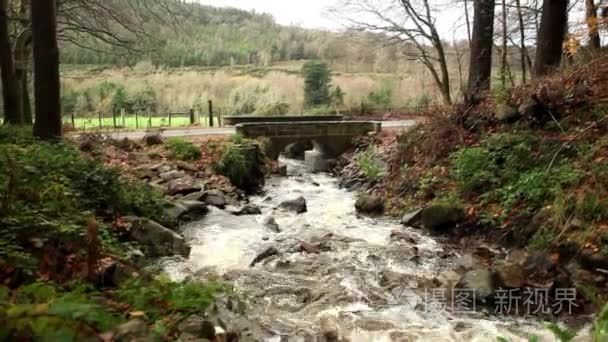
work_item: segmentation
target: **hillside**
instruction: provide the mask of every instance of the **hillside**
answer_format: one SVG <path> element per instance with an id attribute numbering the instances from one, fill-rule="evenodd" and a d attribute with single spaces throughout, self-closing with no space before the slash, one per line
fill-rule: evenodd
<path id="1" fill-rule="evenodd" d="M 159 19 L 143 13 L 141 8 L 135 8 L 132 15 L 146 21 L 144 39 L 128 32 L 122 32 L 123 36 L 131 40 L 131 48 L 147 52 L 141 54 L 134 51 L 126 55 L 117 52 L 116 46 L 106 44 L 100 39 L 93 38 L 89 35 L 83 35 L 76 43 L 65 42 L 62 51 L 62 61 L 66 64 L 87 64 L 134 65 L 141 60 L 150 60 L 153 64 L 171 67 L 194 66 L 221 66 L 243 64 L 267 65 L 274 62 L 321 58 L 331 61 L 340 60 L 341 64 L 351 64 L 365 62 L 371 65 L 376 62 L 380 54 L 373 48 L 350 51 L 352 47 L 345 43 L 340 35 L 333 33 L 278 25 L 270 15 L 250 12 L 232 8 L 219 8 L 192 3 L 179 3 L 175 2 L 169 12 L 165 10 L 157 14 L 167 17 Z M 92 48 L 86 50 L 83 46 Z"/>

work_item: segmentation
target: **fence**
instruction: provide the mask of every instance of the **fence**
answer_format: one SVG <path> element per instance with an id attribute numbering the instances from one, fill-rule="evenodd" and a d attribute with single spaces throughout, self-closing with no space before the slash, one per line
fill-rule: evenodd
<path id="1" fill-rule="evenodd" d="M 214 113 L 212 100 L 208 102 L 208 113 L 203 113 L 194 109 L 190 109 L 184 112 L 168 112 L 160 115 L 150 111 L 142 112 L 126 113 L 124 109 L 114 111 L 111 113 L 104 113 L 100 112 L 84 116 L 73 113 L 63 116 L 63 125 L 72 127 L 75 130 L 119 129 L 141 129 L 196 126 L 203 127 L 220 127 L 222 122 L 222 118 L 220 113 Z"/>

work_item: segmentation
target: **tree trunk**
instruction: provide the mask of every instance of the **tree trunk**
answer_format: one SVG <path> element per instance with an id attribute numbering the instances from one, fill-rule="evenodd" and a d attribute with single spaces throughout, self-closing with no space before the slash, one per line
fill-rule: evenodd
<path id="1" fill-rule="evenodd" d="M 23 124 L 23 118 L 15 67 L 13 57 L 8 25 L 8 0 L 0 0 L 0 68 L 3 94 L 5 123 L 12 124 Z"/>
<path id="2" fill-rule="evenodd" d="M 493 32 L 494 28 L 494 10 L 495 4 L 494 0 L 474 0 L 474 17 L 471 47 L 467 96 L 467 101 L 475 101 L 483 92 L 487 92 L 490 88 L 492 65 Z"/>
<path id="3" fill-rule="evenodd" d="M 522 9 L 521 4 L 521 0 L 516 0 L 517 15 L 518 17 L 520 36 L 520 60 L 522 72 L 522 84 L 525 84 L 527 81 L 527 65 L 526 61 L 527 55 L 525 40 L 526 37 L 525 32 L 525 28 Z"/>
<path id="4" fill-rule="evenodd" d="M 507 75 L 508 69 L 508 65 L 507 67 L 508 59 L 508 46 L 507 41 L 508 37 L 507 24 L 507 11 L 506 0 L 502 0 L 502 40 L 501 63 L 501 76 L 500 74 L 502 88 L 506 90 L 507 81 L 508 73 Z"/>
<path id="5" fill-rule="evenodd" d="M 601 47 L 601 40 L 599 32 L 599 23 L 597 13 L 597 7 L 594 0 L 585 0 L 586 4 L 586 20 L 588 28 L 589 44 L 590 49 L 594 52 L 599 51 Z"/>
<path id="6" fill-rule="evenodd" d="M 33 46 L 34 64 L 35 117 L 34 136 L 44 140 L 54 140 L 60 138 L 62 134 L 60 94 L 59 51 L 57 41 L 56 0 L 31 0 L 30 8 L 31 14 Z"/>
<path id="7" fill-rule="evenodd" d="M 537 77 L 546 75 L 558 68 L 561 62 L 563 45 L 566 33 L 568 14 L 568 0 L 544 0 L 538 37 L 538 43 L 535 67 L 535 74 Z"/>

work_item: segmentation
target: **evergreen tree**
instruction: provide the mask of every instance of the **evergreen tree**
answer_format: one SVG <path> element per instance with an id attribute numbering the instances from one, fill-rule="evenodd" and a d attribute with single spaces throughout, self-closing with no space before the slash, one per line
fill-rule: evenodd
<path id="1" fill-rule="evenodd" d="M 331 103 L 330 89 L 331 73 L 326 63 L 315 61 L 310 61 L 305 63 L 302 70 L 305 80 L 305 98 L 304 103 L 307 108 L 326 105 L 330 105 Z"/>

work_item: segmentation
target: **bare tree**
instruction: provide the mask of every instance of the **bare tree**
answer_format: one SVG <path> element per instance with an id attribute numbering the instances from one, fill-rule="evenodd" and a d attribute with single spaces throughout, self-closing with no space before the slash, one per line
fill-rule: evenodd
<path id="1" fill-rule="evenodd" d="M 53 140 L 61 138 L 62 134 L 60 94 L 59 53 L 57 39 L 56 2 L 52 0 L 31 0 L 31 21 L 33 44 L 34 66 L 35 113 L 34 136 L 44 140 Z"/>
<path id="2" fill-rule="evenodd" d="M 404 48 L 403 52 L 407 58 L 418 61 L 424 65 L 429 71 L 446 104 L 452 104 L 449 72 L 444 44 L 437 30 L 435 14 L 431 7 L 430 0 L 344 0 L 332 12 L 345 19 L 350 29 L 362 32 L 375 32 L 384 45 L 401 44 Z"/>
<path id="3" fill-rule="evenodd" d="M 519 26 L 518 28 L 520 33 L 519 38 L 520 59 L 522 76 L 522 83 L 526 84 L 527 80 L 527 76 L 528 66 L 532 64 L 527 51 L 526 42 L 526 27 L 524 21 L 523 9 L 521 4 L 521 0 L 515 0 L 515 4 L 517 12 L 517 19 Z"/>
<path id="4" fill-rule="evenodd" d="M 22 108 L 18 90 L 16 72 L 13 57 L 9 31 L 8 18 L 8 0 L 0 0 L 0 69 L 1 73 L 3 94 L 5 123 L 14 124 L 24 124 L 22 112 Z"/>
<path id="5" fill-rule="evenodd" d="M 492 65 L 493 34 L 494 28 L 494 14 L 495 4 L 494 0 L 474 0 L 474 12 L 473 35 L 471 45 L 471 52 L 469 68 L 469 77 L 467 95 L 467 101 L 475 101 L 483 92 L 487 92 L 490 88 Z"/>
<path id="6" fill-rule="evenodd" d="M 502 31 L 501 33 L 502 37 L 501 56 L 501 65 L 500 74 L 501 86 L 506 90 L 506 86 L 508 74 L 508 36 L 507 19 L 508 17 L 506 0 L 501 0 L 501 27 Z"/>
<path id="7" fill-rule="evenodd" d="M 568 21 L 568 0 L 544 0 L 538 38 L 536 59 L 535 66 L 535 72 L 536 76 L 542 76 L 551 72 L 560 65 L 562 56 L 562 48 L 566 33 Z"/>

